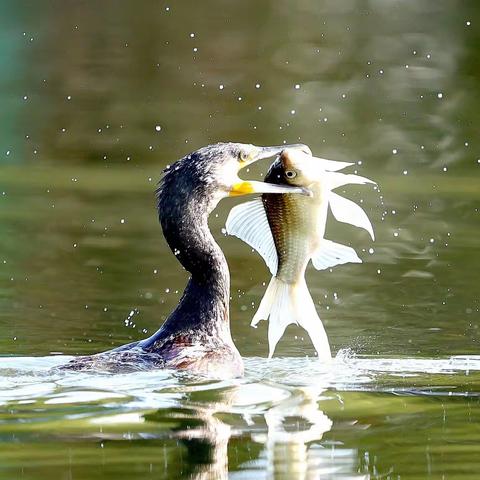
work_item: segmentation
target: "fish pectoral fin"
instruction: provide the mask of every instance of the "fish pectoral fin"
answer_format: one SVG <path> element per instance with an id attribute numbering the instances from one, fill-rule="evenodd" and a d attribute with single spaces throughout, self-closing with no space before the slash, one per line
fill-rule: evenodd
<path id="1" fill-rule="evenodd" d="M 353 248 L 337 243 L 331 241 L 323 238 L 319 247 L 312 257 L 312 262 L 315 269 L 321 270 L 348 263 L 363 263 Z"/>
<path id="2" fill-rule="evenodd" d="M 375 239 L 372 225 L 367 215 L 363 209 L 355 203 L 331 191 L 329 193 L 329 204 L 333 215 L 338 221 L 350 224 L 367 230 L 373 240 Z"/>
<path id="3" fill-rule="evenodd" d="M 262 256 L 272 275 L 276 274 L 278 266 L 278 257 L 275 246 L 273 237 L 262 200 L 260 197 L 251 201 L 245 202 L 232 208 L 228 216 L 225 227 L 228 234 L 238 237 L 253 248 Z"/>

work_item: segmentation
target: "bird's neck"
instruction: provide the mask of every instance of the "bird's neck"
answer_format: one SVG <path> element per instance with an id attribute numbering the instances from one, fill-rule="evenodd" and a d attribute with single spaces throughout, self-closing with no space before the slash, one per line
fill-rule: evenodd
<path id="1" fill-rule="evenodd" d="M 230 283 L 228 266 L 223 253 L 211 234 L 208 225 L 208 217 L 218 201 L 206 192 L 197 189 L 184 189 L 173 192 L 163 191 L 159 200 L 159 216 L 164 235 L 169 246 L 176 257 L 191 276 L 178 307 L 167 320 L 162 329 L 185 330 L 224 337 L 231 342 L 229 323 L 229 297 Z"/>

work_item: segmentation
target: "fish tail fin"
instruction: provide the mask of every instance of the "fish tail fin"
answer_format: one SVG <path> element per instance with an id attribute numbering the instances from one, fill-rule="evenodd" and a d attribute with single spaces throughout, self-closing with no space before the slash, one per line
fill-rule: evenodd
<path id="1" fill-rule="evenodd" d="M 283 335 L 286 328 L 289 324 L 297 324 L 307 331 L 320 359 L 324 361 L 332 359 L 328 338 L 323 325 L 319 317 L 304 278 L 293 284 L 287 283 L 273 276 L 261 301 L 258 309 L 252 320 L 251 325 L 255 327 L 261 319 L 269 320 L 268 336 L 269 344 L 269 358 L 271 358 L 278 342 Z"/>

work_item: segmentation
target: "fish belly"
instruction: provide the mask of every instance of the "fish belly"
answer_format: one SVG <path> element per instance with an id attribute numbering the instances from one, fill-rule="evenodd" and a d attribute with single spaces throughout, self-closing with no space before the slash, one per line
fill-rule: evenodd
<path id="1" fill-rule="evenodd" d="M 262 197 L 278 256 L 278 268 L 276 277 L 287 283 L 295 283 L 303 276 L 312 252 L 315 234 L 315 205 L 309 197 L 292 194 L 264 194 Z"/>

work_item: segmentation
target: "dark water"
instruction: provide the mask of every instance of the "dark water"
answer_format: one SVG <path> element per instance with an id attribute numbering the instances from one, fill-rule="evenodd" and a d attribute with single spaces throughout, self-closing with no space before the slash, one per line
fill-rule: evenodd
<path id="1" fill-rule="evenodd" d="M 0 7 L 0 354 L 0 478 L 50 479 L 143 478 L 370 478 L 374 479 L 477 478 L 480 467 L 479 285 L 480 115 L 480 9 L 475 1 L 367 1 L 231 2 L 1 1 Z M 157 223 L 153 192 L 163 166 L 203 145 L 227 140 L 263 145 L 304 142 L 320 157 L 357 162 L 358 172 L 379 182 L 380 193 L 367 187 L 350 187 L 345 195 L 362 203 L 374 223 L 377 240 L 372 243 L 365 232 L 331 221 L 326 225 L 330 238 L 354 245 L 365 263 L 338 267 L 331 272 L 308 271 L 308 282 L 338 358 L 330 368 L 319 366 L 312 358 L 314 351 L 304 333 L 291 325 L 277 349 L 277 359 L 267 363 L 266 325 L 254 330 L 248 326 L 270 275 L 260 258 L 237 240 L 220 233 L 233 200 L 223 201 L 209 223 L 229 261 L 232 278 L 232 331 L 247 368 L 245 380 L 214 382 L 163 372 L 112 375 L 58 374 L 48 369 L 68 356 L 100 351 L 151 334 L 175 306 L 188 278 L 166 246 Z M 243 176 L 256 179 L 267 170 L 268 160 Z"/>

